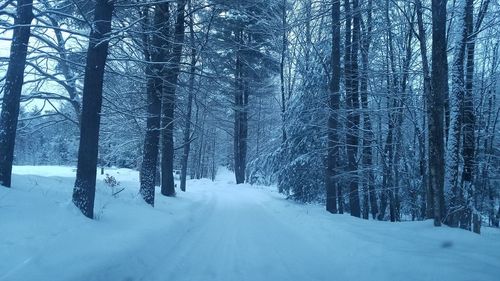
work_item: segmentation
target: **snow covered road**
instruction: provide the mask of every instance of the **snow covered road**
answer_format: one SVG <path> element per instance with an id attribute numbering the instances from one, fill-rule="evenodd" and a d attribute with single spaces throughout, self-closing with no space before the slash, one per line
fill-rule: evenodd
<path id="1" fill-rule="evenodd" d="M 164 276 L 168 280 L 328 280 L 328 273 L 333 268 L 325 258 L 327 253 L 322 246 L 311 242 L 304 231 L 299 232 L 293 221 L 284 221 L 266 206 L 267 197 L 261 196 L 262 192 L 245 188 L 238 190 L 234 188 L 212 188 L 209 200 L 200 207 L 195 216 L 191 217 L 188 223 L 183 225 L 184 229 L 174 243 L 165 243 L 168 250 L 162 259 L 166 262 L 157 268 L 152 276 L 154 281 Z M 148 277 L 143 280 L 152 280 Z"/>
<path id="2" fill-rule="evenodd" d="M 227 174 L 214 183 L 204 180 L 189 182 L 188 191 L 173 198 L 158 197 L 155 209 L 148 207 L 137 198 L 137 174 L 128 170 L 112 171 L 125 189 L 118 199 L 111 197 L 105 186 L 99 186 L 96 207 L 99 219 L 95 221 L 85 220 L 69 202 L 73 176 L 70 170 L 55 172 L 59 177 L 31 168 L 17 168 L 13 190 L 0 189 L 0 228 L 3 234 L 0 240 L 0 280 L 92 280 L 197 281 L 220 280 L 284 281 L 301 280 L 454 280 L 489 281 L 500 280 L 500 231 L 488 228 L 482 236 L 456 229 L 432 227 L 432 222 L 395 223 L 368 221 L 352 218 L 347 215 L 328 215 L 321 206 L 296 204 L 267 189 L 234 184 Z"/>

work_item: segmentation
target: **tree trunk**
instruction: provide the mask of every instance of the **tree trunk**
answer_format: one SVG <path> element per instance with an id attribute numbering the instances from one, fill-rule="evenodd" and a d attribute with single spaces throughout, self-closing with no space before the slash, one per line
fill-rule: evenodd
<path id="1" fill-rule="evenodd" d="M 109 38 L 111 30 L 111 24 L 112 14 L 114 7 L 114 1 L 102 0 L 98 0 L 95 5 L 93 29 L 90 34 L 85 71 L 83 91 L 83 98 L 82 115 L 76 179 L 73 194 L 73 202 L 82 212 L 87 218 L 93 218 L 93 212 L 95 193 L 97 161 L 98 155 L 98 145 L 103 86 L 104 70 L 108 52 Z"/>
<path id="2" fill-rule="evenodd" d="M 340 79 L 341 75 L 340 64 L 340 42 L 341 38 L 340 31 L 340 0 L 334 0 L 332 4 L 332 49 L 331 53 L 332 73 L 329 90 L 329 107 L 328 130 L 328 156 L 326 174 L 326 210 L 332 213 L 338 213 L 337 204 L 337 191 L 338 181 L 336 177 L 338 174 L 337 160 L 339 157 L 339 149 L 338 122 L 339 118 L 338 114 L 340 107 Z"/>
<path id="3" fill-rule="evenodd" d="M 465 25 L 468 33 L 466 49 L 466 57 L 465 92 L 463 110 L 463 145 L 462 156 L 464 163 L 462 178 L 462 185 L 464 190 L 467 194 L 467 198 L 472 198 L 475 194 L 475 190 L 473 182 L 475 155 L 475 124 L 476 120 L 474 108 L 473 86 L 474 76 L 474 62 L 475 42 L 477 35 L 480 30 L 484 17 L 489 5 L 490 0 L 483 1 L 480 7 L 476 24 L 473 23 L 473 13 L 474 5 L 472 0 L 467 0 L 465 11 Z M 476 211 L 473 215 L 473 231 L 480 234 L 481 216 Z M 472 202 L 466 202 L 467 207 L 471 213 L 471 208 Z"/>
<path id="4" fill-rule="evenodd" d="M 146 202 L 151 205 L 154 205 L 155 187 L 157 172 L 159 142 L 160 130 L 161 97 L 163 89 L 163 83 L 161 75 L 162 71 L 162 66 L 157 63 L 165 60 L 164 40 L 163 37 L 168 35 L 168 31 L 167 27 L 169 16 L 168 4 L 157 4 L 155 8 L 152 40 L 150 45 L 147 34 L 151 31 L 148 22 L 146 25 L 144 42 L 145 48 L 145 58 L 148 63 L 146 67 L 147 89 L 147 101 L 148 105 L 147 110 L 148 115 L 147 120 L 143 152 L 143 160 L 140 173 L 140 193 Z M 147 19 L 147 10 L 143 16 Z"/>
<path id="5" fill-rule="evenodd" d="M 394 219 L 398 222 L 401 218 L 400 211 L 401 207 L 400 198 L 399 194 L 402 183 L 399 167 L 405 164 L 401 162 L 403 157 L 403 136 L 402 132 L 405 104 L 407 104 L 408 95 L 407 90 L 407 83 L 409 78 L 410 68 L 410 64 L 412 60 L 413 52 L 412 44 L 415 13 L 413 12 L 408 24 L 408 31 L 406 35 L 405 55 L 402 68 L 402 75 L 399 86 L 400 94 L 400 99 L 398 103 L 398 108 L 396 112 L 396 125 L 395 140 L 394 142 L 395 146 L 393 166 L 394 184 Z"/>
<path id="6" fill-rule="evenodd" d="M 428 109 L 430 104 L 431 90 L 431 79 L 429 63 L 427 53 L 427 38 L 423 20 L 423 9 L 421 0 L 415 0 L 417 19 L 420 48 L 424 80 L 424 90 L 423 94 L 424 98 L 427 115 L 428 115 Z M 424 186 L 426 202 L 425 211 L 426 218 L 430 219 L 434 217 L 434 191 L 429 181 L 429 176 L 428 151 L 425 146 L 425 141 L 421 156 L 423 169 L 422 174 L 422 182 Z"/>
<path id="7" fill-rule="evenodd" d="M 202 172 L 202 161 L 204 153 L 205 142 L 206 126 L 206 115 L 207 117 L 206 107 L 203 107 L 202 116 L 198 131 L 201 132 L 199 137 L 198 140 L 198 149 L 196 157 L 196 171 L 195 175 L 196 174 L 195 178 L 197 179 L 201 179 L 203 177 Z M 204 94 L 202 102 L 203 104 L 206 100 L 206 97 Z"/>
<path id="8" fill-rule="evenodd" d="M 377 195 L 375 189 L 375 180 L 373 172 L 373 157 L 372 148 L 374 137 L 368 105 L 368 90 L 369 68 L 369 51 L 371 42 L 372 30 L 372 0 L 368 0 L 367 15 L 367 20 L 364 29 L 365 31 L 363 35 L 361 53 L 362 59 L 362 73 L 360 76 L 360 86 L 361 104 L 363 111 L 363 135 L 362 156 L 363 170 L 366 170 L 363 183 L 364 187 L 364 204 L 363 217 L 368 220 L 368 214 L 371 210 L 372 218 L 375 219 L 378 212 Z"/>
<path id="9" fill-rule="evenodd" d="M 191 126 L 192 108 L 194 93 L 194 86 L 196 67 L 196 58 L 197 54 L 195 46 L 195 42 L 193 24 L 193 18 L 191 14 L 189 26 L 190 28 L 191 52 L 191 57 L 189 77 L 189 85 L 187 101 L 187 107 L 186 118 L 184 127 L 183 146 L 183 153 L 181 161 L 181 170 L 180 187 L 181 191 L 186 191 L 187 167 L 191 144 Z"/>
<path id="10" fill-rule="evenodd" d="M 360 119 L 359 112 L 359 86 L 358 63 L 359 38 L 360 28 L 360 13 L 358 9 L 358 0 L 353 0 L 353 24 L 352 39 L 349 57 L 349 64 L 348 71 L 346 68 L 346 73 L 349 77 L 349 88 L 346 92 L 347 106 L 348 110 L 347 115 L 347 134 L 346 138 L 347 146 L 347 170 L 349 174 L 349 200 L 351 216 L 361 217 L 358 184 L 359 179 L 358 176 L 357 162 L 358 138 L 358 132 Z M 350 37 L 350 27 L 346 27 L 346 42 L 348 42 L 347 37 Z M 347 6 L 350 4 L 348 0 L 346 2 Z"/>
<path id="11" fill-rule="evenodd" d="M 3 98 L 2 109 L 0 119 L 0 185 L 7 187 L 11 187 L 11 179 L 16 133 L 18 122 L 20 106 L 20 101 L 24 79 L 24 71 L 26 63 L 27 51 L 30 34 L 30 25 L 33 18 L 33 0 L 19 0 L 17 3 L 17 14 L 14 23 L 14 28 L 10 53 L 10 57 L 3 90 Z"/>
<path id="12" fill-rule="evenodd" d="M 447 145 L 446 164 L 446 178 L 447 188 L 451 189 L 451 197 L 449 209 L 446 222 L 449 226 L 457 227 L 459 222 L 460 214 L 464 208 L 463 195 L 462 191 L 459 185 L 460 145 L 462 130 L 462 119 L 465 87 L 464 74 L 464 68 L 465 52 L 467 36 L 467 29 L 465 25 L 465 4 L 462 6 L 457 6 L 459 19 L 456 23 L 459 36 L 456 43 L 451 75 L 452 77 L 452 90 L 450 94 L 450 125 Z"/>
<path id="13" fill-rule="evenodd" d="M 391 23 L 391 19 L 389 13 L 389 8 L 390 2 L 387 0 L 385 3 L 385 19 L 387 23 L 387 37 L 385 66 L 386 70 L 387 105 L 388 111 L 387 115 L 388 123 L 388 128 L 384 147 L 382 163 L 383 169 L 382 188 L 380 210 L 378 218 L 380 220 L 384 219 L 387 206 L 389 207 L 389 215 L 391 221 L 395 221 L 395 203 L 394 190 L 395 186 L 394 169 L 394 158 L 395 138 L 396 140 L 395 132 L 397 124 L 396 109 L 399 105 L 396 92 L 398 83 L 398 78 L 395 67 Z"/>
<path id="14" fill-rule="evenodd" d="M 241 55 L 241 49 L 238 49 L 236 56 L 236 84 L 234 106 L 235 121 L 234 128 L 234 161 L 235 165 L 234 169 L 235 171 L 236 183 L 240 184 L 245 182 L 246 154 L 247 152 L 247 139 L 248 129 L 247 116 L 248 92 L 243 62 Z M 240 46 L 244 46 L 243 31 L 239 29 L 237 41 L 240 43 Z"/>
<path id="15" fill-rule="evenodd" d="M 436 0 L 432 0 L 432 65 L 432 87 L 430 99 L 428 116 L 429 144 L 429 168 L 430 172 L 429 177 L 431 187 L 434 192 L 434 226 L 440 226 L 445 207 L 444 200 L 444 169 L 445 165 L 444 160 L 444 121 L 445 117 L 444 110 L 444 101 L 447 96 L 448 90 L 448 78 L 446 32 L 446 1 Z"/>
<path id="16" fill-rule="evenodd" d="M 352 56 L 351 47 L 352 49 L 351 40 L 351 35 L 352 17 L 350 4 L 350 0 L 344 0 L 345 24 L 344 50 L 344 86 L 346 94 L 346 103 L 351 104 L 350 98 L 352 94 L 352 73 L 351 54 Z M 343 213 L 343 207 L 344 201 L 343 194 L 343 185 L 338 185 L 337 187 L 338 197 L 339 213 Z"/>
<path id="17" fill-rule="evenodd" d="M 180 70 L 180 64 L 184 39 L 185 6 L 186 0 L 177 0 L 177 16 L 175 25 L 174 38 L 171 55 L 165 75 L 165 79 L 164 90 L 162 100 L 162 139 L 161 146 L 162 150 L 161 165 L 162 182 L 161 187 L 161 193 L 166 196 L 175 196 L 175 187 L 173 174 L 174 154 L 174 137 L 173 139 L 174 123 L 175 93 L 177 84 L 177 80 Z"/>
<path id="18" fill-rule="evenodd" d="M 287 50 L 287 20 L 286 16 L 287 0 L 283 0 L 282 3 L 282 44 L 280 62 L 280 80 L 281 100 L 282 128 L 282 144 L 286 143 L 287 138 L 285 126 L 286 101 L 285 88 L 285 62 Z"/>
<path id="19" fill-rule="evenodd" d="M 211 175 L 211 180 L 214 181 L 215 181 L 217 169 L 216 164 L 216 152 L 217 134 L 217 128 L 214 128 L 213 132 L 212 147 L 212 156 Z"/>

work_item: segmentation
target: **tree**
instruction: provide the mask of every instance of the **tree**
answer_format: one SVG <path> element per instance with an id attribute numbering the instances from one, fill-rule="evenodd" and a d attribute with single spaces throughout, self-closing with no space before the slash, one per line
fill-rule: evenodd
<path id="1" fill-rule="evenodd" d="M 338 114 L 340 107 L 340 78 L 341 76 L 340 65 L 340 1 L 334 1 L 332 3 L 332 43 L 331 60 L 332 68 L 331 73 L 331 78 L 329 86 L 329 107 L 328 130 L 328 150 L 326 176 L 326 210 L 333 213 L 338 213 L 337 204 L 337 187 L 338 179 L 335 178 L 338 174 L 337 159 L 339 157 Z"/>
<path id="2" fill-rule="evenodd" d="M 429 168 L 430 172 L 429 176 L 430 186 L 434 193 L 434 226 L 440 226 L 443 218 L 445 208 L 444 195 L 444 179 L 445 173 L 444 150 L 444 120 L 445 116 L 444 111 L 444 101 L 448 92 L 448 75 L 446 33 L 446 1 L 432 0 L 432 63 L 432 89 L 430 94 L 428 114 L 429 146 Z"/>
<path id="3" fill-rule="evenodd" d="M 454 60 L 452 70 L 451 117 L 448 141 L 447 168 L 447 182 L 452 191 L 452 196 L 449 209 L 449 217 L 448 224 L 471 230 L 472 223 L 474 232 L 480 233 L 480 219 L 473 205 L 476 204 L 473 178 L 475 145 L 475 119 L 473 89 L 474 63 L 474 53 L 476 37 L 480 31 L 480 27 L 489 4 L 489 0 L 482 2 L 479 11 L 477 21 L 474 25 L 473 17 L 474 11 L 474 4 L 472 0 L 467 0 L 458 7 L 460 12 L 457 24 L 460 35 L 456 43 Z M 462 168 L 461 163 L 460 159 L 464 159 Z"/>
<path id="4" fill-rule="evenodd" d="M 30 25 L 33 18 L 33 0 L 19 0 L 17 4 L 17 12 L 14 24 L 14 30 L 12 40 L 9 63 L 3 89 L 4 93 L 0 118 L 0 185 L 7 187 L 11 187 L 11 178 L 14 155 L 14 150 L 20 107 L 20 102 L 24 79 L 24 69 L 25 71 L 28 44 L 30 37 Z"/>
<path id="5" fill-rule="evenodd" d="M 418 34 L 418 38 L 420 45 L 420 50 L 422 62 L 423 80 L 423 94 L 425 103 L 424 108 L 428 110 L 428 108 L 431 102 L 431 76 L 427 52 L 428 54 L 427 43 L 427 38 L 423 20 L 423 9 L 421 0 L 416 0 L 415 7 L 417 16 Z M 428 159 L 428 154 L 425 146 L 425 141 L 421 141 L 420 149 L 422 182 L 425 188 L 423 193 L 426 199 L 425 206 L 425 217 L 429 219 L 434 217 L 434 193 L 433 186 L 430 185 L 428 174 L 429 174 L 429 166 L 425 164 Z"/>
<path id="6" fill-rule="evenodd" d="M 369 55 L 373 26 L 372 13 L 373 5 L 372 0 L 368 0 L 366 9 L 367 17 L 366 23 L 361 22 L 364 30 L 361 41 L 361 54 L 362 70 L 360 73 L 360 92 L 361 104 L 363 111 L 363 128 L 362 151 L 362 161 L 364 174 L 363 175 L 363 218 L 368 219 L 369 210 L 370 211 L 374 220 L 378 212 L 377 194 L 375 190 L 375 183 L 373 161 L 373 150 L 374 134 L 372 130 L 372 122 L 370 116 L 368 98 L 369 64 Z"/>
<path id="7" fill-rule="evenodd" d="M 347 155 L 348 164 L 347 165 L 347 171 L 349 174 L 349 200 L 351 216 L 361 217 L 359 194 L 358 188 L 357 161 L 357 153 L 359 141 L 358 134 L 360 120 L 359 111 L 359 84 L 358 61 L 360 30 L 360 14 L 358 0 L 353 0 L 352 12 L 351 13 L 349 0 L 345 0 L 346 18 L 346 28 L 345 47 L 346 51 L 345 66 L 346 93 L 347 117 L 347 133 L 346 137 Z M 351 16 L 353 24 L 351 32 Z"/>
<path id="8" fill-rule="evenodd" d="M 281 28 L 278 22 L 282 22 L 281 7 L 274 1 L 255 0 L 242 2 L 233 0 L 227 1 L 219 0 L 214 2 L 219 4 L 218 16 L 214 20 L 214 32 L 212 32 L 218 52 L 216 56 L 217 60 L 217 75 L 224 74 L 225 92 L 231 96 L 232 121 L 232 164 L 230 168 L 234 168 L 236 181 L 239 184 L 245 182 L 249 147 L 252 136 L 250 135 L 253 104 L 251 96 L 263 95 L 267 85 L 273 74 L 279 70 L 276 59 L 280 54 L 275 54 L 272 48 L 273 34 L 270 29 L 276 27 Z"/>
<path id="9" fill-rule="evenodd" d="M 331 50 L 331 38 L 326 39 L 332 32 L 333 28 L 324 29 L 324 25 L 332 15 L 320 12 L 328 10 L 333 6 L 331 2 L 314 3 L 313 1 L 300 1 L 291 7 L 289 18 L 289 34 L 296 34 L 296 36 L 288 36 L 289 44 L 294 48 L 289 48 L 288 67 L 286 79 L 288 88 L 287 106 L 285 116 L 285 125 L 287 136 L 286 142 L 282 144 L 273 156 L 278 186 L 290 198 L 302 202 L 325 201 L 327 181 L 328 143 L 328 119 L 330 112 L 328 105 L 330 96 L 329 83 L 331 70 L 325 65 L 329 65 Z M 344 212 L 343 196 L 337 192 L 337 198 L 338 202 L 337 209 L 340 214 Z M 337 132 L 339 139 L 345 135 L 340 127 Z M 342 186 L 338 182 L 338 192 Z M 342 163 L 342 157 L 336 163 Z M 334 178 L 339 181 L 339 176 Z M 299 14 L 293 11 L 301 11 Z M 341 127 L 343 122 L 339 122 Z"/>
<path id="10" fill-rule="evenodd" d="M 194 87 L 196 71 L 197 56 L 197 52 L 195 44 L 194 21 L 193 10 L 191 1 L 189 4 L 190 9 L 189 24 L 189 29 L 191 49 L 190 56 L 189 85 L 187 101 L 186 120 L 185 118 L 183 137 L 183 152 L 181 161 L 181 165 L 180 186 L 181 191 L 186 191 L 186 185 L 188 162 L 191 145 L 191 139 L 192 135 L 191 133 L 192 113 L 194 94 Z"/>
<path id="11" fill-rule="evenodd" d="M 435 218 L 436 225 L 443 223 L 478 232 L 488 216 L 490 225 L 498 225 L 498 203 L 500 193 L 497 188 L 499 149 L 498 80 L 500 37 L 496 6 L 490 1 L 457 0 L 449 11 L 437 1 L 308 0 L 304 1 L 272 0 L 129 1 L 108 13 L 105 9 L 94 10 L 105 1 L 37 0 L 33 7 L 35 14 L 33 24 L 18 24 L 15 9 L 25 7 L 10 0 L 0 3 L 0 34 L 7 34 L 30 26 L 22 92 L 15 103 L 12 97 L 12 57 L 1 51 L 0 72 L 1 101 L 5 104 L 18 104 L 19 115 L 14 150 L 9 165 L 74 165 L 78 154 L 78 180 L 75 184 L 75 204 L 90 217 L 95 187 L 94 155 L 100 165 L 140 169 L 140 194 L 148 204 L 155 205 L 155 185 L 162 184 L 162 194 L 175 196 L 172 168 L 181 166 L 181 190 L 185 191 L 187 176 L 214 179 L 218 166 L 222 165 L 234 171 L 238 183 L 277 184 L 278 190 L 290 199 L 302 202 L 326 203 L 326 210 L 331 213 L 349 212 L 355 216 L 395 221 Z M 110 20 L 93 20 L 92 13 L 113 17 L 113 33 L 95 27 L 111 26 Z M 0 164 L 8 158 L 5 134 L 0 147 Z M 107 53 L 102 50 L 111 38 L 117 38 Z M 13 110 L 2 108 L 2 123 Z M 88 28 L 94 36 L 85 48 Z M 188 42 L 184 45 L 184 28 L 189 28 Z M 82 114 L 82 88 L 86 95 Z M 448 79 L 447 56 L 451 59 Z M 78 151 L 76 144 L 79 133 L 81 143 Z"/>
<path id="12" fill-rule="evenodd" d="M 162 97 L 162 112 L 161 149 L 162 153 L 161 164 L 161 193 L 166 196 L 175 196 L 175 188 L 173 175 L 174 155 L 174 119 L 175 97 L 178 76 L 180 71 L 180 65 L 184 39 L 184 32 L 185 10 L 186 0 L 178 0 L 177 5 L 176 18 L 173 42 L 172 50 L 168 59 L 165 71 L 164 82 L 164 89 Z"/>
<path id="13" fill-rule="evenodd" d="M 169 7 L 169 3 L 156 4 L 154 11 L 154 16 L 152 28 L 153 35 L 151 39 L 147 32 L 151 29 L 148 19 L 149 13 L 149 6 L 143 10 L 144 24 L 143 46 L 144 50 L 144 56 L 147 63 L 146 70 L 147 113 L 148 115 L 143 150 L 143 158 L 140 176 L 140 192 L 146 202 L 151 205 L 154 205 L 154 198 L 155 182 L 157 167 L 159 147 L 160 127 L 161 99 L 163 92 L 163 67 L 161 63 L 165 60 L 166 47 L 168 49 L 168 35 Z"/>
<path id="14" fill-rule="evenodd" d="M 462 176 L 462 185 L 468 194 L 469 201 L 472 196 L 476 197 L 477 195 L 474 189 L 473 180 L 475 161 L 475 126 L 476 120 L 474 108 L 474 77 L 475 51 L 476 39 L 489 6 L 490 0 L 483 1 L 480 7 L 476 23 L 473 22 L 473 14 L 474 4 L 472 0 L 467 0 L 465 11 L 465 25 L 467 29 L 466 63 L 465 84 L 465 88 L 463 126 L 463 148 L 462 153 L 464 161 L 464 166 Z M 472 215 L 473 231 L 480 234 L 481 219 L 481 215 L 475 210 Z M 465 203 L 471 212 L 471 202 L 470 201 Z"/>
<path id="15" fill-rule="evenodd" d="M 93 24 L 90 35 L 86 61 L 84 85 L 83 88 L 83 100 L 80 137 L 78 153 L 77 173 L 73 193 L 73 202 L 82 212 L 87 218 L 93 218 L 94 214 L 93 211 L 95 195 L 96 175 L 98 152 L 98 146 L 100 122 L 104 76 L 104 72 L 108 50 L 111 28 L 111 22 L 114 5 L 114 1 L 102 0 L 97 0 L 95 6 Z"/>
<path id="16" fill-rule="evenodd" d="M 452 87 L 450 95 L 450 123 L 446 157 L 446 182 L 452 193 L 447 224 L 454 227 L 458 226 L 464 204 L 462 191 L 459 187 L 458 183 L 459 177 L 459 171 L 460 143 L 462 135 L 462 117 L 465 90 L 464 71 L 464 67 L 466 44 L 468 30 L 465 23 L 466 11 L 466 4 L 457 6 L 459 13 L 456 23 L 458 36 L 455 45 L 454 55 L 451 72 L 452 80 Z"/>
<path id="17" fill-rule="evenodd" d="M 235 79 L 234 102 L 234 166 L 236 179 L 236 183 L 240 184 L 245 182 L 246 157 L 247 151 L 248 123 L 248 114 L 247 110 L 249 95 L 248 83 L 245 78 L 244 62 L 242 56 L 243 51 L 241 48 L 246 45 L 244 40 L 245 36 L 243 29 L 240 27 L 236 32 L 236 41 L 240 47 L 239 46 L 236 55 Z"/>

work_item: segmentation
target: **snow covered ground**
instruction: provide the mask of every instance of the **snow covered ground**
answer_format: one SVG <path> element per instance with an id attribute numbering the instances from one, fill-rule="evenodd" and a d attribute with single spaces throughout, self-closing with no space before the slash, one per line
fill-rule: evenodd
<path id="1" fill-rule="evenodd" d="M 103 184 L 103 177 L 99 176 L 95 208 L 98 219 L 93 221 L 83 217 L 70 201 L 75 172 L 71 167 L 14 167 L 13 189 L 0 188 L 0 280 L 42 280 L 53 281 L 87 280 L 119 281 L 191 280 L 195 281 L 224 280 L 232 281 L 245 280 L 257 281 L 330 280 L 348 281 L 353 280 L 411 280 L 500 281 L 500 230 L 484 228 L 481 236 L 465 231 L 445 227 L 434 228 L 431 221 L 397 223 L 366 221 L 345 215 L 328 215 L 321 206 L 295 204 L 267 188 L 236 186 L 229 172 L 223 172 L 214 183 L 205 179 L 188 181 L 188 191 L 173 198 L 157 197 L 155 209 L 143 203 L 138 195 L 138 173 L 127 169 L 106 170 L 121 183 L 117 190 L 126 188 L 114 198 L 110 187 Z"/>

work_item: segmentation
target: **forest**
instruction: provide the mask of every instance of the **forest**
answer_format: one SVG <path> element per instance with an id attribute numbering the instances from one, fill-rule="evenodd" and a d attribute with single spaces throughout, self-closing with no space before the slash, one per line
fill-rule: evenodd
<path id="1" fill-rule="evenodd" d="M 500 2 L 496 0 L 27 0 L 0 0 L 0 260 L 0 280 L 149 280 L 371 280 L 414 280 L 493 281 L 500 276 L 500 91 Z"/>
<path id="2" fill-rule="evenodd" d="M 291 201 L 323 204 L 329 213 L 348 213 L 355 217 L 393 222 L 433 219 L 436 226 L 443 224 L 480 233 L 481 225 L 499 227 L 500 207 L 499 82 L 500 6 L 497 1 L 483 0 L 428 1 L 368 0 L 185 0 L 151 1 L 115 0 L 1 0 L 0 5 L 0 80 L 2 105 L 0 123 L 0 184 L 10 188 L 13 165 L 56 165 L 77 166 L 72 201 L 86 217 L 93 218 L 97 174 L 111 167 L 131 168 L 140 171 L 140 194 L 147 204 L 155 205 L 155 186 L 159 186 L 161 196 L 175 196 L 180 191 L 189 193 L 188 179 L 214 178 L 221 166 L 234 172 L 235 182 L 274 186 Z M 179 187 L 173 178 L 180 174 Z"/>

